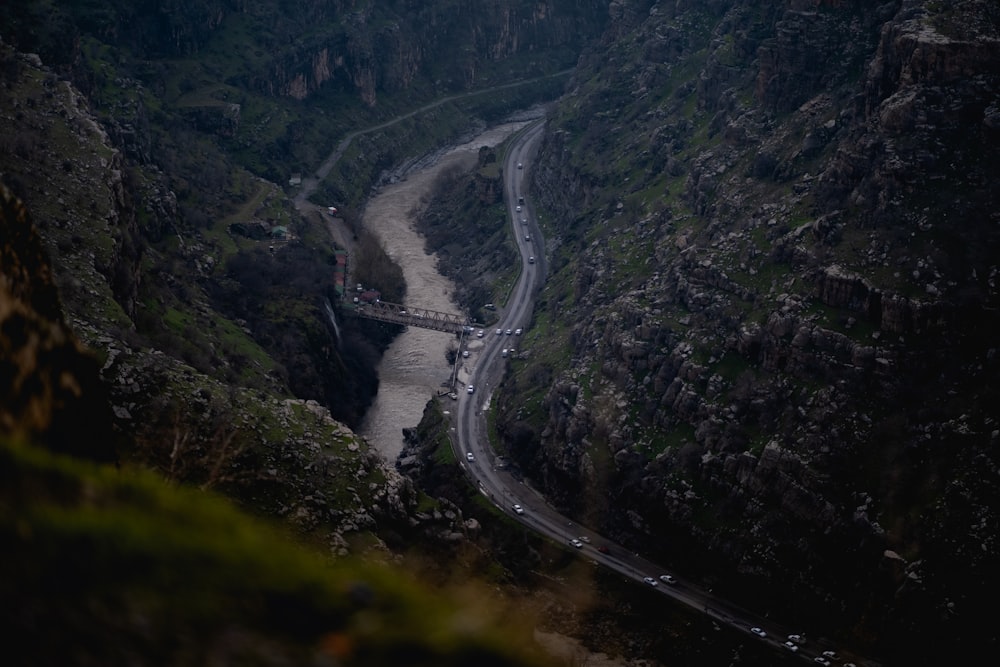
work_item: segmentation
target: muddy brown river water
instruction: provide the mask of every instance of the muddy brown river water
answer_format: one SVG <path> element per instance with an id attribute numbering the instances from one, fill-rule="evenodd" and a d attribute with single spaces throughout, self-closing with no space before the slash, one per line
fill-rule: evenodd
<path id="1" fill-rule="evenodd" d="M 451 281 L 437 272 L 435 256 L 426 252 L 423 238 L 414 228 L 415 217 L 438 175 L 455 166 L 468 170 L 475 166 L 479 147 L 497 145 L 526 125 L 527 121 L 507 123 L 488 129 L 471 140 L 444 152 L 435 159 L 421 161 L 398 181 L 383 188 L 367 202 L 362 223 L 378 235 L 390 256 L 402 269 L 407 286 L 407 306 L 461 314 L 452 298 L 454 287 Z M 427 402 L 449 382 L 453 369 L 446 360 L 446 351 L 458 343 L 453 335 L 409 326 L 390 346 L 379 364 L 380 385 L 377 396 L 358 430 L 387 460 L 394 461 L 403 447 L 402 429 L 417 426 Z"/>

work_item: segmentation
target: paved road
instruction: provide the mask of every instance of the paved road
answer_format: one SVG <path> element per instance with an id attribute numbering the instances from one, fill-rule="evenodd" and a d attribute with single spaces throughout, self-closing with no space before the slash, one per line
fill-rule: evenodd
<path id="1" fill-rule="evenodd" d="M 293 199 L 296 208 L 302 211 L 314 208 L 307 200 L 328 175 L 355 138 L 373 132 L 390 127 L 402 121 L 452 101 L 500 91 L 525 85 L 546 79 L 568 75 L 573 70 L 564 70 L 559 72 L 530 79 L 521 80 L 501 85 L 443 97 L 405 114 L 376 125 L 349 133 L 342 139 L 318 168 L 313 176 L 303 177 L 298 194 Z"/>
<path id="2" fill-rule="evenodd" d="M 767 643 L 776 650 L 812 662 L 824 651 L 838 649 L 828 642 L 807 640 L 794 652 L 785 645 L 789 634 L 800 630 L 780 626 L 715 596 L 675 574 L 673 584 L 658 579 L 666 573 L 663 568 L 609 541 L 588 528 L 577 525 L 551 508 L 540 494 L 529 488 L 507 471 L 489 447 L 484 413 L 489 407 L 494 389 L 502 376 L 505 360 L 501 355 L 502 348 L 517 347 L 520 337 L 505 334 L 506 330 L 526 327 L 530 320 L 535 294 L 544 283 L 546 266 L 542 236 L 527 191 L 530 164 L 543 133 L 544 120 L 527 127 L 514 139 L 504 163 L 505 198 L 510 215 L 510 223 L 522 260 L 522 273 L 495 327 L 505 332 L 497 335 L 493 329 L 486 331 L 483 343 L 466 362 L 467 381 L 474 387 L 474 393 L 460 393 L 457 409 L 457 455 L 480 491 L 505 512 L 528 527 L 566 545 L 574 538 L 586 538 L 578 549 L 581 555 L 712 617 L 715 621 L 746 633 L 747 637 Z M 872 667 L 878 663 L 851 657 L 855 664 Z M 524 513 L 516 513 L 512 508 L 517 503 Z M 762 630 L 764 637 L 752 632 L 751 628 Z M 833 662 L 843 667 L 853 663 Z M 523 194 L 524 204 L 517 203 Z"/>

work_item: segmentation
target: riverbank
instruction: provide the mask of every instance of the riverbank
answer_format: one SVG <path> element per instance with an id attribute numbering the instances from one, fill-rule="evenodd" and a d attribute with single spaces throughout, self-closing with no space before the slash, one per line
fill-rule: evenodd
<path id="1" fill-rule="evenodd" d="M 531 115 L 530 110 L 512 120 L 484 130 L 465 142 L 410 161 L 387 175 L 366 205 L 362 219 L 363 225 L 377 235 L 389 256 L 402 268 L 407 287 L 407 305 L 444 312 L 460 312 L 452 297 L 455 285 L 438 272 L 436 255 L 426 253 L 424 239 L 415 229 L 415 224 L 439 175 L 448 170 L 456 169 L 467 172 L 475 166 L 480 147 L 495 147 L 540 115 L 540 110 Z M 415 427 L 419 422 L 427 401 L 448 384 L 453 370 L 446 358 L 449 348 L 457 345 L 455 339 L 448 334 L 412 327 L 400 334 L 384 354 L 378 368 L 379 390 L 358 431 L 387 460 L 394 461 L 402 449 L 404 428 Z"/>

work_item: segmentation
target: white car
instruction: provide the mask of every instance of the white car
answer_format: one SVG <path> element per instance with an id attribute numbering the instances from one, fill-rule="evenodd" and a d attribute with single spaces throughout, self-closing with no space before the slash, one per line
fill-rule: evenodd
<path id="1" fill-rule="evenodd" d="M 799 643 L 803 643 L 803 640 L 804 641 L 802 636 L 798 634 L 792 634 L 788 635 L 788 640 L 792 642 Z"/>
<path id="2" fill-rule="evenodd" d="M 475 460 L 475 458 L 472 452 L 467 452 L 466 456 L 467 460 L 471 462 Z"/>
<path id="3" fill-rule="evenodd" d="M 484 336 L 484 330 L 480 329 L 476 334 L 478 338 L 483 338 Z"/>
<path id="4" fill-rule="evenodd" d="M 814 662 L 815 662 L 826 667 L 830 667 L 831 663 L 829 660 L 821 656 L 814 657 Z"/>
<path id="5" fill-rule="evenodd" d="M 529 234 L 525 234 L 524 239 L 526 241 L 530 241 L 530 236 Z"/>
<path id="6" fill-rule="evenodd" d="M 576 548 L 579 549 L 583 547 L 583 543 L 580 540 L 576 539 L 571 539 L 570 538 L 569 543 Z"/>
<path id="7" fill-rule="evenodd" d="M 468 350 L 463 350 L 462 355 L 463 358 L 468 358 L 470 353 L 469 352 Z"/>
<path id="8" fill-rule="evenodd" d="M 653 587 L 655 587 L 658 585 L 656 580 L 654 578 L 650 577 L 646 576 L 648 577 L 644 577 L 643 581 L 649 585 Z"/>
<path id="9" fill-rule="evenodd" d="M 523 509 L 519 504 L 513 504 L 512 507 L 513 511 L 517 514 L 520 515 L 524 514 L 524 510 Z"/>
<path id="10" fill-rule="evenodd" d="M 673 576 L 668 574 L 663 574 L 665 575 L 660 575 L 659 579 L 663 582 L 672 585 L 676 584 L 676 580 Z"/>
<path id="11" fill-rule="evenodd" d="M 467 387 L 467 393 L 469 394 L 473 394 L 474 392 L 474 386 L 471 384 L 470 383 Z"/>
<path id="12" fill-rule="evenodd" d="M 506 331 L 506 335 L 510 335 L 512 334 L 512 330 L 508 328 Z"/>
<path id="13" fill-rule="evenodd" d="M 834 651 L 830 650 L 825 650 L 827 651 L 823 651 L 822 655 L 828 659 L 831 660 L 837 660 L 838 658 L 837 654 Z"/>
<path id="14" fill-rule="evenodd" d="M 535 263 L 535 259 L 533 256 L 529 256 L 528 262 L 530 263 L 528 264 L 533 264 Z"/>
<path id="15" fill-rule="evenodd" d="M 496 335 L 501 335 L 503 334 L 503 330 L 499 328 L 495 330 Z"/>
<path id="16" fill-rule="evenodd" d="M 523 165 L 520 161 L 517 165 L 518 170 L 519 169 L 523 169 Z"/>
<path id="17" fill-rule="evenodd" d="M 521 328 L 517 328 L 518 329 L 515 329 L 514 333 L 519 336 L 522 335 L 523 330 Z"/>
<path id="18" fill-rule="evenodd" d="M 516 211 L 519 212 L 523 211 L 522 210 L 522 206 L 521 205 L 517 205 L 516 207 Z"/>
<path id="19" fill-rule="evenodd" d="M 577 538 L 582 542 L 587 543 L 589 544 L 591 541 L 589 537 L 583 536 L 581 536 Z"/>
<path id="20" fill-rule="evenodd" d="M 765 631 L 759 627 L 751 627 L 750 630 L 752 633 L 758 636 L 763 638 L 767 636 Z"/>
<path id="21" fill-rule="evenodd" d="M 787 649 L 793 652 L 797 652 L 799 649 L 798 645 L 792 641 L 787 641 L 783 644 Z"/>

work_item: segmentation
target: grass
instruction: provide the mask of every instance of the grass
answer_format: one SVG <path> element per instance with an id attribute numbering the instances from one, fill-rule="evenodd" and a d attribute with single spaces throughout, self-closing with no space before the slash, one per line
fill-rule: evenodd
<path id="1" fill-rule="evenodd" d="M 226 636 L 230 651 L 255 653 L 262 641 L 271 657 L 292 663 L 308 662 L 323 654 L 339 664 L 398 664 L 398 655 L 407 655 L 414 664 L 454 665 L 498 659 L 505 664 L 543 664 L 510 637 L 527 637 L 528 630 L 500 620 L 482 602 L 472 607 L 453 591 L 429 590 L 400 570 L 346 558 L 334 564 L 276 527 L 244 515 L 219 496 L 166 484 L 144 471 L 95 466 L 4 441 L 0 447 L 4 483 L 0 487 L 0 541 L 4 546 L 7 577 L 3 586 L 5 600 L 18 606 L 31 605 L 33 618 L 7 616 L 12 649 L 38 663 L 107 662 L 116 651 L 125 650 L 136 659 L 168 657 L 184 662 L 213 649 L 213 637 Z M 358 533 L 353 538 L 358 549 L 380 544 L 371 534 Z M 63 642 L 44 642 L 45 628 L 58 625 Z M 233 631 L 242 627 L 254 640 Z"/>

